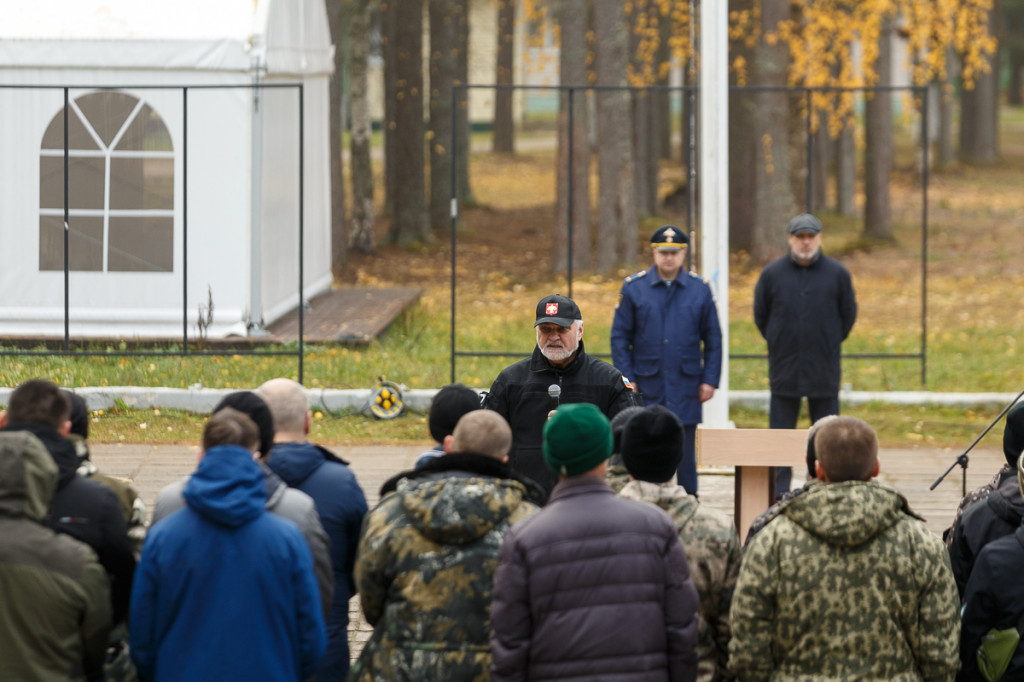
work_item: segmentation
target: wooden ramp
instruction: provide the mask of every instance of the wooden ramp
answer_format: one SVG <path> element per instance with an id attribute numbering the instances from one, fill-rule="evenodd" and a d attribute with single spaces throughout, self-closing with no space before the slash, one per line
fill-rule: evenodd
<path id="1" fill-rule="evenodd" d="M 416 301 L 423 289 L 404 287 L 400 288 L 344 288 L 327 291 L 311 300 L 303 316 L 303 335 L 307 343 L 334 343 L 366 344 L 383 332 L 408 306 Z M 267 327 L 274 340 L 293 341 L 299 338 L 299 317 L 297 308 Z"/>

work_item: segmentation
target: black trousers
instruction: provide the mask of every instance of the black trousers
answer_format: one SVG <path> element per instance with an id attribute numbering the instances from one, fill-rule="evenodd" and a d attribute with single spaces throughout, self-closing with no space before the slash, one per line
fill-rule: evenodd
<path id="1" fill-rule="evenodd" d="M 796 427 L 802 398 L 798 396 L 782 396 L 772 393 L 770 400 L 770 410 L 769 414 L 770 428 L 775 429 L 792 429 Z M 839 404 L 838 395 L 827 397 L 807 398 L 810 418 L 812 424 L 822 417 L 839 414 Z M 792 469 L 788 467 L 775 467 L 776 499 L 790 490 L 792 477 Z"/>

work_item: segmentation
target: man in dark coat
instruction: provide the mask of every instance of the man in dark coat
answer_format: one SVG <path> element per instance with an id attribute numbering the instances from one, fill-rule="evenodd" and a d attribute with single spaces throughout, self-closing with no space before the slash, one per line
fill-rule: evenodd
<path id="1" fill-rule="evenodd" d="M 613 446 L 610 423 L 593 404 L 581 403 L 560 406 L 544 427 L 543 457 L 560 479 L 545 509 L 514 526 L 506 535 L 500 551 L 491 614 L 492 681 L 598 679 L 607 681 L 694 682 L 697 672 L 698 597 L 690 578 L 689 564 L 670 517 L 653 504 L 617 497 L 604 481 L 606 462 Z"/>
<path id="2" fill-rule="evenodd" d="M 754 321 L 768 344 L 770 396 L 770 428 L 795 428 L 802 397 L 807 396 L 811 424 L 825 416 L 839 413 L 839 400 L 841 343 L 848 337 L 856 318 L 857 308 L 851 276 L 845 266 L 821 253 L 822 223 L 813 215 L 801 214 L 791 220 L 787 229 L 789 253 L 766 266 L 755 287 L 754 304 Z M 776 496 L 789 491 L 792 471 L 786 467 L 776 470 Z"/>
<path id="3" fill-rule="evenodd" d="M 286 378 L 276 378 L 263 383 L 257 392 L 270 409 L 275 429 L 273 447 L 265 464 L 290 486 L 302 491 L 312 498 L 330 542 L 331 562 L 334 573 L 333 603 L 327 618 L 328 647 L 316 673 L 316 682 L 339 682 L 347 677 L 350 665 L 348 634 L 349 601 L 355 593 L 353 571 L 362 522 L 367 510 L 365 496 L 354 474 L 346 462 L 324 447 L 311 443 L 308 439 L 312 417 L 307 393 L 301 384 Z"/>
<path id="4" fill-rule="evenodd" d="M 620 410 L 637 404 L 632 387 L 619 371 L 609 364 L 586 354 L 583 342 L 583 322 L 580 310 L 574 301 L 561 295 L 544 297 L 537 305 L 535 326 L 537 345 L 531 357 L 506 367 L 494 381 L 483 403 L 484 408 L 496 411 L 509 422 L 513 433 L 513 443 L 509 462 L 513 469 L 538 482 L 549 493 L 558 479 L 545 465 L 541 452 L 542 431 L 550 412 L 559 405 L 584 402 L 594 404 L 610 421 Z M 557 397 L 552 397 L 552 391 L 557 391 Z"/>

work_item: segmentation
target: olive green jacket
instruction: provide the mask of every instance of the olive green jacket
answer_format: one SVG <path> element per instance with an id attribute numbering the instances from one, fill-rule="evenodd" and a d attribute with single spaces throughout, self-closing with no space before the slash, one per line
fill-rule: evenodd
<path id="1" fill-rule="evenodd" d="M 6 680 L 81 680 L 102 668 L 111 620 L 108 576 L 89 546 L 67 535 L 58 534 L 43 525 L 57 485 L 58 469 L 42 443 L 28 432 L 11 431 L 0 434 L 0 623 L 0 677 Z"/>

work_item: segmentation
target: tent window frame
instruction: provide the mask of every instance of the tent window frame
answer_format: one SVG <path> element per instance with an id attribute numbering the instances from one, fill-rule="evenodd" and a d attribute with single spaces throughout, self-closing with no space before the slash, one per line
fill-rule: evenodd
<path id="1" fill-rule="evenodd" d="M 174 273 L 174 224 L 175 154 L 167 126 L 155 107 L 142 99 L 117 90 L 102 90 L 83 94 L 69 101 L 69 115 L 75 127 L 68 150 L 69 176 L 69 269 L 73 271 Z M 64 165 L 64 110 L 62 106 L 49 124 L 40 144 L 39 244 L 39 272 L 64 271 L 63 239 L 64 221 L 63 175 Z"/>

